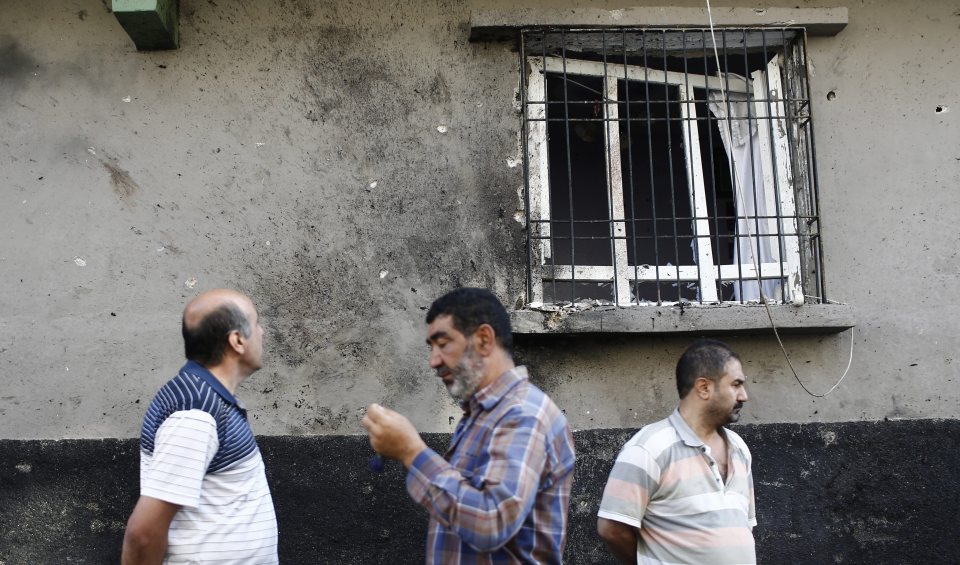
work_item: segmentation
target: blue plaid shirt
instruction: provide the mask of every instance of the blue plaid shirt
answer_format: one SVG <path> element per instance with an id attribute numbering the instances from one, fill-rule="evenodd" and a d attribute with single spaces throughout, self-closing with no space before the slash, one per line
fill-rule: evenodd
<path id="1" fill-rule="evenodd" d="M 569 499 L 575 458 L 572 434 L 564 416 L 548 396 L 528 381 L 526 367 L 516 367 L 503 374 L 494 382 L 479 391 L 463 405 L 465 413 L 458 425 L 445 456 L 427 448 L 415 458 L 407 477 L 407 489 L 412 498 L 430 513 L 426 550 L 426 563 L 561 563 L 565 541 Z"/>

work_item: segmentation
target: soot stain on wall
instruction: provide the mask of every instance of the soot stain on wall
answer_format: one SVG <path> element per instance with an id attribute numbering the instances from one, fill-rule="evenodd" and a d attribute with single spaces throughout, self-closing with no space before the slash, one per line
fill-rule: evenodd
<path id="1" fill-rule="evenodd" d="M 110 174 L 110 180 L 114 191 L 119 199 L 126 204 L 132 204 L 132 198 L 139 189 L 139 187 L 133 179 L 128 171 L 121 168 L 115 163 L 106 161 L 102 161 L 103 168 Z"/>
<path id="2" fill-rule="evenodd" d="M 13 37 L 3 35 L 0 39 L 0 80 L 0 93 L 4 94 L 0 99 L 0 104 L 7 100 L 27 84 L 35 70 L 40 66 L 37 60 L 23 50 L 19 43 Z"/>
<path id="3" fill-rule="evenodd" d="M 268 65 L 303 78 L 288 85 L 299 119 L 283 128 L 284 139 L 301 150 L 313 181 L 298 189 L 294 204 L 274 202 L 290 243 L 282 249 L 253 249 L 243 270 L 254 283 L 251 290 L 269 322 L 267 351 L 278 358 L 282 367 L 260 390 L 270 389 L 268 406 L 290 412 L 289 433 L 313 433 L 355 429 L 352 406 L 327 405 L 332 414 L 317 416 L 317 407 L 325 404 L 324 398 L 340 398 L 360 390 L 384 395 L 380 400 L 415 397 L 434 381 L 424 378 L 421 331 L 424 311 L 433 299 L 451 288 L 467 285 L 492 287 L 509 305 L 522 293 L 526 260 L 523 229 L 507 212 L 516 209 L 519 172 L 503 165 L 504 156 L 515 150 L 515 132 L 466 129 L 452 118 L 464 103 L 436 56 L 386 51 L 369 26 L 317 11 L 310 26 L 288 19 L 268 31 L 277 37 L 297 36 L 294 49 L 275 48 Z M 305 376 L 311 387 L 289 389 L 282 376 L 291 372 Z M 451 127 L 445 135 L 435 129 L 440 121 Z"/>

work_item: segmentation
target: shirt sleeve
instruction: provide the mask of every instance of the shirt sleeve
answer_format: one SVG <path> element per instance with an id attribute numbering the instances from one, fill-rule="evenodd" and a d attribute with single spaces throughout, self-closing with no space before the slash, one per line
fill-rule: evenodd
<path id="1" fill-rule="evenodd" d="M 640 528 L 644 514 L 651 498 L 656 491 L 659 483 L 660 469 L 656 461 L 648 451 L 641 446 L 628 444 L 620 452 L 614 464 L 604 490 L 598 514 L 599 517 L 623 523 Z"/>
<path id="2" fill-rule="evenodd" d="M 141 476 L 141 494 L 194 509 L 199 505 L 202 482 L 210 463 L 219 446 L 215 419 L 207 412 L 195 409 L 172 413 L 157 430 L 152 458 Z"/>
<path id="3" fill-rule="evenodd" d="M 407 489 L 412 499 L 421 505 L 442 525 L 456 533 L 461 540 L 478 551 L 493 551 L 504 545 L 516 535 L 533 506 L 541 474 L 546 462 L 546 439 L 540 423 L 536 416 L 522 415 L 508 416 L 497 423 L 489 444 L 483 448 L 488 463 L 477 469 L 477 475 L 467 477 L 433 450 L 426 449 L 415 458 L 407 477 Z"/>

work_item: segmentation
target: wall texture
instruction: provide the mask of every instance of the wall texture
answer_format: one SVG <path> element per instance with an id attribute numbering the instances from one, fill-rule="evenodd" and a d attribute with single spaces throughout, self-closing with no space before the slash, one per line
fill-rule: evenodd
<path id="1" fill-rule="evenodd" d="M 955 564 L 960 542 L 955 535 L 945 535 L 960 517 L 960 480 L 955 470 L 960 428 L 957 421 L 920 420 L 884 423 L 850 423 L 797 425 L 767 424 L 736 427 L 754 453 L 759 525 L 754 530 L 760 563 Z M 260 440 L 278 513 L 281 563 L 298 564 L 422 563 L 427 514 L 407 498 L 401 466 L 392 463 L 378 476 L 367 471 L 368 450 L 363 437 L 331 436 L 273 436 Z M 17 461 L 16 466 L 3 464 L 0 473 L 0 563 L 117 563 L 124 525 L 137 494 L 137 446 L 134 440 L 0 441 L 0 461 Z M 632 432 L 627 430 L 594 430 L 575 433 L 578 455 L 565 561 L 572 564 L 614 563 L 594 531 L 599 497 L 617 451 Z M 432 433 L 426 440 L 437 449 L 446 444 L 450 436 Z"/>
<path id="2" fill-rule="evenodd" d="M 291 1 L 182 2 L 182 49 L 140 54 L 102 2 L 65 0 L 38 10 L 29 2 L 0 3 L 0 306 L 0 371 L 3 375 L 0 438 L 134 437 L 146 402 L 179 365 L 178 316 L 186 299 L 201 290 L 226 284 L 250 293 L 261 308 L 269 330 L 266 368 L 241 390 L 261 434 L 360 434 L 357 411 L 374 399 L 410 414 L 424 431 L 449 432 L 456 409 L 428 370 L 422 345 L 423 311 L 436 296 L 458 284 L 490 286 L 511 306 L 524 300 L 524 228 L 514 218 L 521 206 L 522 167 L 508 166 L 517 155 L 517 55 L 507 43 L 468 43 L 470 10 L 510 8 L 511 3 L 419 1 L 400 4 Z M 853 338 L 855 361 L 845 384 L 826 400 L 809 397 L 796 385 L 772 336 L 731 340 L 748 362 L 752 403 L 744 418 L 751 422 L 804 422 L 956 417 L 958 305 L 951 285 L 958 273 L 956 215 L 960 209 L 960 133 L 955 84 L 960 21 L 954 1 L 908 3 L 877 0 L 851 3 L 848 27 L 835 37 L 809 39 L 828 286 L 832 297 L 855 306 L 858 327 L 837 336 L 789 338 L 786 346 L 812 390 L 826 390 L 841 373 Z M 538 341 L 520 353 L 578 428 L 632 426 L 672 409 L 671 367 L 688 339 L 624 337 Z M 574 3 L 530 2 L 527 7 L 555 10 Z M 616 2 L 586 2 L 577 6 L 616 8 Z"/>
<path id="3" fill-rule="evenodd" d="M 280 509 L 283 551 L 288 562 L 418 560 L 422 517 L 405 499 L 397 469 L 375 478 L 363 473 L 367 451 L 359 423 L 362 408 L 375 400 L 405 413 L 438 443 L 451 431 L 459 412 L 427 367 L 422 315 L 433 299 L 456 285 L 490 286 L 510 307 L 524 304 L 525 250 L 518 140 L 518 55 L 508 43 L 469 43 L 470 10 L 515 8 L 506 0 L 380 2 L 375 0 L 181 0 L 181 49 L 140 54 L 109 11 L 107 0 L 0 1 L 0 422 L 0 564 L 114 561 L 123 525 L 136 493 L 135 437 L 151 396 L 180 366 L 179 314 L 185 302 L 201 290 L 229 285 L 252 295 L 268 329 L 265 367 L 240 389 L 265 452 Z M 848 2 L 850 24 L 838 36 L 810 38 L 808 47 L 829 297 L 854 307 L 858 327 L 836 336 L 789 336 L 785 345 L 809 388 L 826 391 L 843 371 L 852 339 L 855 359 L 845 383 L 826 399 L 808 396 L 797 386 L 772 336 L 728 337 L 745 361 L 751 398 L 741 428 L 756 453 L 761 520 L 757 535 L 764 562 L 947 563 L 956 552 L 956 446 L 960 372 L 960 303 L 957 298 L 960 196 L 960 98 L 960 11 L 953 0 Z M 689 338 L 585 335 L 524 338 L 517 351 L 537 382 L 562 406 L 579 435 L 580 454 L 570 561 L 584 563 L 606 560 L 591 530 L 597 495 L 617 448 L 633 429 L 665 416 L 677 402 L 671 370 Z M 522 8 L 557 10 L 578 7 L 612 9 L 665 2 L 526 0 Z M 715 6 L 839 6 L 840 1 L 714 1 Z M 702 7 L 699 1 L 679 0 L 670 5 Z"/>

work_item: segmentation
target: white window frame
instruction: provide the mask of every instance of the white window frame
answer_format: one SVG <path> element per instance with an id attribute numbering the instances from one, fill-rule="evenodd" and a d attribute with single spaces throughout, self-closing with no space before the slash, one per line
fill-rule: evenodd
<path id="1" fill-rule="evenodd" d="M 786 302 L 803 302 L 799 241 L 784 106 L 781 95 L 782 85 L 778 55 L 771 61 L 766 72 L 756 70 L 748 81 L 736 75 L 708 76 L 659 70 L 636 66 L 547 56 L 527 58 L 526 106 L 529 209 L 532 258 L 532 303 L 544 302 L 544 284 L 551 281 L 614 283 L 618 306 L 631 305 L 631 286 L 636 281 L 655 281 L 699 284 L 701 303 L 718 303 L 717 286 L 718 281 L 756 281 L 757 270 L 752 257 L 745 257 L 737 263 L 714 266 L 694 93 L 694 89 L 718 90 L 752 94 L 752 107 L 761 141 L 762 189 L 769 215 L 776 209 L 778 218 L 766 219 L 765 234 L 780 234 L 769 261 L 759 264 L 761 279 L 787 279 Z M 675 86 L 679 91 L 689 195 L 694 216 L 694 236 L 697 241 L 697 265 L 629 265 L 628 261 L 617 99 L 617 80 Z M 613 243 L 613 266 L 560 265 L 551 262 L 550 186 L 544 73 L 572 76 L 603 77 L 607 103 L 603 104 L 608 191 Z M 780 292 L 775 296 L 767 296 L 768 301 L 780 302 Z M 771 110 L 775 117 L 768 121 Z"/>

